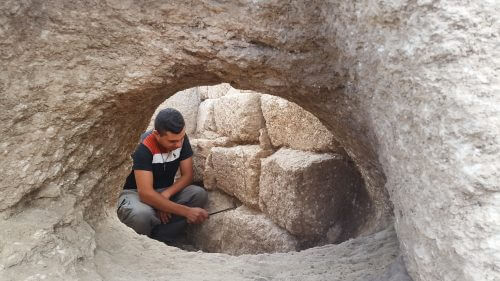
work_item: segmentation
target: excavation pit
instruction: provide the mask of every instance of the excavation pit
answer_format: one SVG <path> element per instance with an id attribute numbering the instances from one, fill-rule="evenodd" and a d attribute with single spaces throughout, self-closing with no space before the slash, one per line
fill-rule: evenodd
<path id="1" fill-rule="evenodd" d="M 178 1 L 2 1 L 0 10 L 2 42 L 0 71 L 2 152 L 0 213 L 0 280 L 343 280 L 405 280 L 391 273 L 401 254 L 414 280 L 498 280 L 498 244 L 493 241 L 499 231 L 497 214 L 498 190 L 498 108 L 498 36 L 496 36 L 499 1 Z M 229 81 L 233 86 L 283 97 L 313 113 L 330 131 L 335 132 L 350 158 L 356 163 L 364 181 L 371 210 L 360 215 L 359 230 L 345 243 L 312 248 L 298 252 L 239 256 L 185 252 L 139 235 L 116 220 L 114 205 L 128 171 L 129 156 L 156 106 L 177 91 L 201 85 L 212 85 Z"/>
<path id="2" fill-rule="evenodd" d="M 191 225 L 175 245 L 184 249 L 235 255 L 298 251 L 312 247 L 341 242 L 356 237 L 370 211 L 371 205 L 362 177 L 353 162 L 331 132 L 314 116 L 296 104 L 280 98 L 251 91 L 238 90 L 225 83 L 216 86 L 192 88 L 175 94 L 160 105 L 150 122 L 148 129 L 152 129 L 154 117 L 159 110 L 168 107 L 176 108 L 185 116 L 187 136 L 194 152 L 193 161 L 195 183 L 208 190 L 208 202 L 205 207 L 209 213 L 231 208 L 235 209 L 213 215 L 201 225 Z"/>

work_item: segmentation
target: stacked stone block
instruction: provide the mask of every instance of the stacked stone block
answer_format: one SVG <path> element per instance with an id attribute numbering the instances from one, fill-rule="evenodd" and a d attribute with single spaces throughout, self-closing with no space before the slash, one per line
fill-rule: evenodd
<path id="1" fill-rule="evenodd" d="M 264 120 L 262 116 L 260 105 L 260 95 L 256 93 L 242 92 L 240 93 L 230 93 L 218 99 L 218 100 L 214 106 L 214 117 L 217 130 L 219 134 L 229 137 L 233 142 L 254 143 L 258 141 L 259 135 L 259 131 L 264 125 Z"/>
<path id="2" fill-rule="evenodd" d="M 246 205 L 258 209 L 259 191 L 260 163 L 261 158 L 268 156 L 271 152 L 262 149 L 257 145 L 245 145 L 225 148 L 221 147 L 214 147 L 211 151 L 211 163 L 216 182 L 216 187 L 237 198 Z"/>
<path id="3" fill-rule="evenodd" d="M 196 247 L 208 252 L 219 252 L 233 255 L 266 253 L 275 252 L 285 252 L 294 251 L 298 249 L 299 242 L 295 237 L 277 225 L 261 212 L 249 208 L 245 206 L 240 206 L 234 210 L 213 215 L 203 224 L 190 226 L 188 238 Z M 234 202 L 233 198 L 218 191 L 210 191 L 208 196 L 209 200 L 206 207 L 208 212 L 211 212 L 237 206 L 238 202 Z"/>
<path id="4" fill-rule="evenodd" d="M 352 185 L 358 183 L 351 178 L 354 173 L 354 169 L 341 155 L 335 154 L 305 152 L 286 148 L 282 148 L 271 156 L 262 160 L 259 194 L 259 205 L 261 210 L 267 214 L 276 223 L 294 235 L 308 240 L 321 239 L 335 223 L 344 205 L 349 204 L 348 190 L 356 187 Z"/>
<path id="5" fill-rule="evenodd" d="M 297 105 L 278 97 L 263 94 L 261 97 L 261 106 L 264 119 L 265 119 L 267 131 L 273 146 L 278 147 L 287 147 L 299 150 L 323 152 L 328 152 L 335 151 L 339 146 L 334 137 L 322 123 L 314 116 Z"/>
<path id="6" fill-rule="evenodd" d="M 210 252 L 220 252 L 237 255 L 247 253 L 284 252 L 301 249 L 312 243 L 336 242 L 344 231 L 338 218 L 349 203 L 349 198 L 360 182 L 349 178 L 358 177 L 353 166 L 337 151 L 342 151 L 333 136 L 316 117 L 292 103 L 280 98 L 232 88 L 225 85 L 200 88 L 195 132 L 191 138 L 191 143 L 194 153 L 194 177 L 196 182 L 203 182 L 205 188 L 210 191 L 209 203 L 206 207 L 209 212 L 226 208 L 234 201 L 244 205 L 236 210 L 215 215 L 202 225 L 190 227 L 189 239 L 202 250 Z"/>

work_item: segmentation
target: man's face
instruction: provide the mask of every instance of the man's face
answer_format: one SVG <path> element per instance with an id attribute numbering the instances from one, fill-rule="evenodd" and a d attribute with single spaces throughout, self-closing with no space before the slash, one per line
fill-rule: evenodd
<path id="1" fill-rule="evenodd" d="M 159 132 L 153 129 L 153 133 L 156 139 L 160 145 L 168 151 L 171 151 L 176 149 L 182 147 L 184 138 L 185 136 L 185 127 L 180 133 L 176 134 L 169 131 L 160 136 Z"/>

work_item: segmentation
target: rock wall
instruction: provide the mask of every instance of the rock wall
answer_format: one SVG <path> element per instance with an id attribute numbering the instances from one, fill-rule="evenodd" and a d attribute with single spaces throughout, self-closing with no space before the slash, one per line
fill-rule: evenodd
<path id="1" fill-rule="evenodd" d="M 363 232 L 369 234 L 390 224 L 392 212 L 404 260 L 414 280 L 499 280 L 499 198 L 498 177 L 500 164 L 499 115 L 499 25 L 500 4 L 496 1 L 465 2 L 461 1 L 291 1 L 234 1 L 230 2 L 200 1 L 165 2 L 161 1 L 8 1 L 0 2 L 0 113 L 0 146 L 3 160 L 0 169 L 0 202 L 2 233 L 1 251 L 2 279 L 45 278 L 64 280 L 79 278 L 112 280 L 112 276 L 133 277 L 144 270 L 125 261 L 131 252 L 138 251 L 149 260 L 165 255 L 139 239 L 126 246 L 115 242 L 121 238 L 136 239 L 123 234 L 106 217 L 107 210 L 115 201 L 128 168 L 128 157 L 157 105 L 175 92 L 195 86 L 228 82 L 237 88 L 248 89 L 284 97 L 297 103 L 319 118 L 329 130 L 336 132 L 339 141 L 358 165 L 367 183 L 367 195 L 375 204 Z M 242 279 L 259 273 L 269 278 L 307 280 L 307 276 L 283 266 L 281 275 L 270 274 L 256 257 L 233 261 L 237 264 L 221 266 L 215 273 Z M 336 275 L 344 265 L 332 261 L 333 268 L 321 266 L 306 273 L 329 279 L 374 280 L 382 270 L 363 275 L 360 271 Z M 206 266 L 193 273 L 172 269 L 178 279 L 198 279 L 215 268 Z M 320 261 L 316 258 L 296 260 L 290 256 L 290 266 L 298 267 Z M 183 261 L 196 259 L 211 264 L 206 256 L 191 256 L 175 252 Z M 382 240 L 356 239 L 368 247 Z M 353 251 L 352 244 L 347 243 L 338 249 Z M 151 270 L 148 275 L 164 276 L 163 272 Z M 376 264 L 382 268 L 389 266 L 386 262 Z M 238 271 L 238 265 L 251 269 Z"/>
<path id="2" fill-rule="evenodd" d="M 368 201 L 363 180 L 350 159 L 335 140 L 333 134 L 326 129 L 317 118 L 297 105 L 281 98 L 248 91 L 238 90 L 224 84 L 214 86 L 193 88 L 177 93 L 162 103 L 156 111 L 168 106 L 179 109 L 185 116 L 194 116 L 197 121 L 196 133 L 188 133 L 194 154 L 194 181 L 210 190 L 208 207 L 209 212 L 228 208 L 227 200 L 219 200 L 228 195 L 245 206 L 233 212 L 219 215 L 208 222 L 187 231 L 187 242 L 204 251 L 226 253 L 235 255 L 293 251 L 330 243 L 339 243 L 358 235 L 369 215 L 366 211 L 372 203 Z M 193 122 L 186 122 L 187 128 L 192 128 Z M 202 101 L 198 100 L 201 95 L 192 93 L 203 93 Z"/>

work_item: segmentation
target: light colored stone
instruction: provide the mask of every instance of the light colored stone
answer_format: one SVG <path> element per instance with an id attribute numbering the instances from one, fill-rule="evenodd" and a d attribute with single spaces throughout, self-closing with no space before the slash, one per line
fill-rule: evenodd
<path id="1" fill-rule="evenodd" d="M 227 94 L 227 93 L 231 87 L 228 83 L 222 83 L 212 86 L 202 86 L 198 87 L 200 95 L 200 99 L 202 100 L 211 99 L 216 99 L 221 97 Z"/>
<path id="2" fill-rule="evenodd" d="M 196 130 L 198 114 L 198 109 L 200 104 L 200 100 L 199 93 L 197 88 L 191 88 L 177 93 L 172 96 L 159 105 L 154 114 L 148 127 L 148 129 L 154 128 L 154 120 L 158 112 L 163 109 L 169 107 L 177 109 L 183 116 L 185 123 L 186 133 L 189 135 L 195 134 Z"/>
<path id="3" fill-rule="evenodd" d="M 61 187 L 58 185 L 54 183 L 50 183 L 50 184 L 46 186 L 41 188 L 40 190 L 36 195 L 37 198 L 55 198 L 60 196 L 61 194 Z"/>
<path id="4" fill-rule="evenodd" d="M 206 222 L 198 226 L 194 226 L 188 235 L 195 246 L 207 252 L 217 252 L 235 255 L 284 252 L 294 251 L 298 249 L 298 241 L 285 230 L 279 227 L 263 214 L 254 210 L 241 206 L 235 210 L 214 215 Z"/>
<path id="5" fill-rule="evenodd" d="M 214 105 L 216 101 L 215 99 L 206 99 L 200 103 L 198 111 L 197 124 L 196 133 L 198 137 L 204 137 L 203 133 L 206 131 L 211 131 L 215 133 L 216 129 L 214 117 Z"/>
<path id="6" fill-rule="evenodd" d="M 273 148 L 273 147 L 266 128 L 263 128 L 259 130 L 259 144 L 262 149 L 267 150 L 272 150 Z"/>
<path id="7" fill-rule="evenodd" d="M 221 252 L 221 244 L 224 238 L 224 228 L 226 212 L 210 216 L 209 219 L 202 224 L 198 225 L 190 225 L 187 230 L 187 240 L 194 245 L 194 246 L 207 252 Z M 213 190 L 208 192 L 208 200 L 204 208 L 209 213 L 229 208 L 236 207 L 237 202 L 234 198 L 218 190 Z"/>
<path id="8" fill-rule="evenodd" d="M 230 92 L 235 92 L 219 98 L 214 106 L 214 114 L 217 131 L 221 134 L 228 137 L 232 140 L 238 142 L 250 142 L 257 143 L 259 136 L 259 130 L 265 125 L 260 107 L 260 95 L 255 93 L 247 92 L 240 92 L 233 88 Z"/>
<path id="9" fill-rule="evenodd" d="M 261 95 L 261 102 L 262 111 L 266 124 L 267 131 L 273 146 L 278 147 L 285 146 L 293 149 L 300 150 L 323 152 L 334 151 L 338 150 L 339 145 L 332 134 L 316 117 L 299 106 L 282 98 L 276 97 L 269 95 Z"/>
<path id="10" fill-rule="evenodd" d="M 211 213 L 219 211 L 225 209 L 234 207 L 235 208 L 241 205 L 241 203 L 235 198 L 231 196 L 230 196 L 223 192 L 218 190 L 213 190 L 208 192 L 208 199 L 207 203 L 204 207 L 205 210 L 209 213 Z"/>
<path id="11" fill-rule="evenodd" d="M 205 165 L 207 158 L 210 154 L 211 149 L 216 146 L 221 147 L 226 147 L 232 145 L 232 144 L 227 137 L 219 137 L 214 139 L 191 139 L 190 141 L 193 152 L 193 167 L 194 177 L 193 181 L 199 183 L 204 182 Z M 210 189 L 211 185 L 207 179 L 208 184 L 204 187 L 208 187 Z"/>
<path id="12" fill-rule="evenodd" d="M 221 147 L 214 147 L 211 151 L 211 168 L 205 173 L 213 173 L 213 180 L 212 185 L 237 198 L 243 203 L 254 208 L 258 208 L 259 193 L 260 159 L 268 156 L 270 152 L 262 149 L 257 145 L 247 145 L 245 146 L 238 146 L 225 148 Z"/>
<path id="13" fill-rule="evenodd" d="M 208 190 L 213 190 L 217 189 L 216 171 L 214 170 L 212 160 L 212 154 L 210 153 L 206 158 L 203 174 L 203 183 L 204 187 Z"/>
<path id="14" fill-rule="evenodd" d="M 353 199 L 347 197 L 347 190 L 355 188 L 353 185 L 356 181 L 350 178 L 354 174 L 348 170 L 352 169 L 341 156 L 334 154 L 320 154 L 283 148 L 267 158 L 262 159 L 260 181 L 259 204 L 262 211 L 267 214 L 279 225 L 283 227 L 293 234 L 308 239 L 318 239 L 325 236 L 329 228 L 333 226 L 341 215 L 341 209 Z"/>
<path id="15" fill-rule="evenodd" d="M 328 245 L 298 252 L 252 255 L 230 256 L 225 254 L 194 252 L 186 252 L 174 247 L 169 247 L 161 243 L 136 234 L 133 230 L 125 226 L 115 219 L 108 218 L 107 222 L 99 224 L 96 228 L 96 247 L 94 257 L 95 265 L 83 262 L 81 271 L 74 275 L 81 280 L 142 280 L 146 276 L 151 279 L 164 280 L 208 280 L 212 281 L 221 280 L 254 280 L 258 278 L 265 280 L 292 280 L 297 281 L 308 280 L 353 280 L 400 281 L 412 281 L 407 276 L 404 265 L 398 255 L 398 239 L 392 227 L 372 235 L 357 238 L 338 245 Z M 185 265 L 192 264 L 195 259 L 197 262 L 196 267 L 191 270 L 186 270 Z M 24 278 L 29 271 L 25 271 L 13 278 L 20 276 Z M 158 266 L 158 258 L 162 259 L 164 266 Z M 88 277 L 93 272 L 98 274 Z M 123 239 L 129 243 L 123 244 Z M 396 277 L 401 279 L 392 279 Z"/>
<path id="16" fill-rule="evenodd" d="M 298 250 L 298 243 L 296 239 L 285 230 L 279 227 L 263 214 L 243 206 L 233 211 L 227 213 L 224 218 L 224 224 L 222 228 L 223 233 L 221 241 L 221 252 L 234 255 L 267 253 L 286 252 Z"/>
<path id="17" fill-rule="evenodd" d="M 180 1 L 173 3 L 162 1 L 71 1 L 8 1 L 0 1 L 1 45 L 0 52 L 0 154 L 0 212 L 2 228 L 13 232 L 0 238 L 0 243 L 9 247 L 31 244 L 30 256 L 12 259 L 22 261 L 0 271 L 2 280 L 50 279 L 55 280 L 141 280 L 150 275 L 151 279 L 218 280 L 222 277 L 233 280 L 264 279 L 289 280 L 372 280 L 398 255 L 396 234 L 390 248 L 376 239 L 358 239 L 339 247 L 312 249 L 305 254 L 232 258 L 224 255 L 208 255 L 171 251 L 115 225 L 113 206 L 130 167 L 129 156 L 157 105 L 176 92 L 190 87 L 227 81 L 236 87 L 277 95 L 293 101 L 315 115 L 333 132 L 359 168 L 366 182 L 367 199 L 373 207 L 360 212 L 364 218 L 355 235 L 369 235 L 394 223 L 405 262 L 414 280 L 479 281 L 500 279 L 500 265 L 498 175 L 500 171 L 500 103 L 498 70 L 500 66 L 498 1 L 291 1 L 285 5 L 280 1 Z M 74 196 L 76 204 L 50 213 L 55 234 L 50 241 L 34 240 L 30 231 L 21 231 L 16 226 L 42 227 L 34 223 L 52 201 L 66 202 Z M 62 186 L 58 198 L 35 198 L 36 192 L 50 183 Z M 67 240 L 65 231 L 75 231 L 79 236 L 98 241 L 95 251 L 84 242 Z M 196 270 L 186 272 L 184 264 L 199 264 Z M 158 267 L 158 259 L 168 262 L 164 267 Z M 93 224 L 91 228 L 77 228 L 85 223 Z M 70 254 L 59 260 L 61 252 Z"/>

